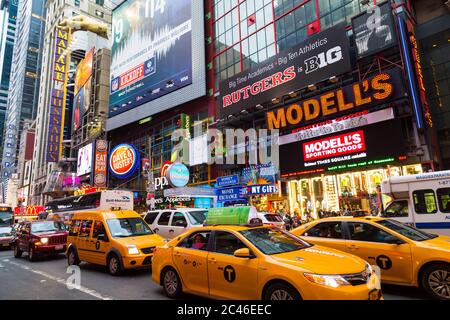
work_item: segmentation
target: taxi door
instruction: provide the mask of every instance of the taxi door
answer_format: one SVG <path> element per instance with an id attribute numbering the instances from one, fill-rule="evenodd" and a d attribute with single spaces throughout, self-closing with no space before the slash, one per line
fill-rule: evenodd
<path id="1" fill-rule="evenodd" d="M 380 268 L 382 281 L 398 283 L 412 283 L 412 257 L 410 245 L 400 239 L 376 226 L 368 223 L 360 222 L 344 222 L 349 238 L 346 242 L 346 252 L 356 255 L 370 263 L 372 265 L 376 265 Z"/>
<path id="2" fill-rule="evenodd" d="M 209 295 L 207 266 L 208 244 L 211 232 L 209 231 L 200 231 L 192 234 L 184 239 L 183 241 L 173 248 L 173 261 L 182 280 L 184 288 L 193 293 L 196 293 L 200 295 Z"/>
<path id="3" fill-rule="evenodd" d="M 339 250 L 346 251 L 346 242 L 342 228 L 342 221 L 326 221 L 324 222 L 320 222 L 315 225 L 305 232 L 301 237 L 310 242 L 311 243 L 332 248 Z"/>
<path id="4" fill-rule="evenodd" d="M 95 249 L 95 245 L 92 241 L 91 237 L 91 233 L 93 222 L 93 220 L 81 220 L 77 242 L 77 248 L 79 259 L 83 261 L 92 262 L 94 258 L 93 257 L 93 253 Z"/>
<path id="5" fill-rule="evenodd" d="M 259 299 L 258 294 L 258 258 L 242 258 L 234 256 L 234 252 L 239 249 L 247 247 L 238 237 L 231 233 L 226 231 L 214 231 L 212 251 L 208 256 L 208 272 L 210 295 L 215 298 L 224 299 L 240 299 L 255 300 Z"/>
<path id="6" fill-rule="evenodd" d="M 92 236 L 90 242 L 94 244 L 94 250 L 92 253 L 92 263 L 102 265 L 106 265 L 106 254 L 110 248 L 110 244 L 108 236 L 106 230 L 102 221 L 100 220 L 95 220 L 93 226 Z"/>

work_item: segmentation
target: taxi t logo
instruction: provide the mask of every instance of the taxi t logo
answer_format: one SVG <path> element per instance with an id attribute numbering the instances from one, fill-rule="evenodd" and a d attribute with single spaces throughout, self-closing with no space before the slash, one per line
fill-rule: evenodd
<path id="1" fill-rule="evenodd" d="M 384 255 L 381 255 L 376 258 L 376 262 L 379 267 L 384 270 L 389 270 L 392 266 L 392 262 L 390 258 Z"/>
<path id="2" fill-rule="evenodd" d="M 230 265 L 227 265 L 224 269 L 224 274 L 225 280 L 231 283 L 235 281 L 236 275 L 235 269 Z"/>

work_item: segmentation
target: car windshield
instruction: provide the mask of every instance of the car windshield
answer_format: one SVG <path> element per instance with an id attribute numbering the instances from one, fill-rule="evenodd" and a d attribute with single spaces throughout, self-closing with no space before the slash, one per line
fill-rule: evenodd
<path id="1" fill-rule="evenodd" d="M 206 210 L 204 211 L 189 211 L 188 214 L 189 219 L 192 225 L 199 225 L 203 224 L 206 219 L 207 215 L 207 211 Z"/>
<path id="2" fill-rule="evenodd" d="M 417 241 L 423 241 L 435 238 L 438 236 L 436 235 L 427 233 L 414 228 L 392 219 L 385 219 L 387 220 L 383 220 L 377 221 L 377 223 L 412 240 Z"/>
<path id="3" fill-rule="evenodd" d="M 31 226 L 31 232 L 34 233 L 50 232 L 57 231 L 64 231 L 65 227 L 63 223 L 59 222 L 48 221 L 44 221 L 42 222 L 32 223 Z"/>
<path id="4" fill-rule="evenodd" d="M 121 218 L 119 219 L 112 219 L 106 220 L 111 234 L 113 238 L 120 237 L 125 237 L 138 236 L 149 235 L 154 234 L 142 218 Z"/>
<path id="5" fill-rule="evenodd" d="M 11 212 L 0 212 L 0 227 L 7 226 L 11 226 L 13 221 L 13 213 Z"/>
<path id="6" fill-rule="evenodd" d="M 281 222 L 283 221 L 281 216 L 276 214 L 266 214 L 264 215 L 266 219 L 270 222 Z"/>
<path id="7" fill-rule="evenodd" d="M 261 251 L 265 254 L 270 255 L 294 251 L 306 248 L 311 246 L 310 244 L 303 240 L 293 235 L 287 233 L 283 231 L 271 228 L 255 228 L 242 231 L 239 232 Z"/>
<path id="8" fill-rule="evenodd" d="M 13 231 L 13 229 L 9 227 L 6 228 L 0 227 L 0 238 L 3 237 L 7 237 L 12 235 Z"/>

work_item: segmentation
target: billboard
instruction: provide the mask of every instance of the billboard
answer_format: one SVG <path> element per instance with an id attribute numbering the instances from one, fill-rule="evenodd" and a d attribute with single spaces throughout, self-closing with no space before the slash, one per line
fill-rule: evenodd
<path id="1" fill-rule="evenodd" d="M 220 101 L 219 114 L 221 118 L 229 115 L 238 113 L 242 110 L 252 106 L 270 101 L 274 98 L 284 95 L 337 75 L 342 74 L 351 70 L 349 43 L 344 24 L 341 23 L 309 38 L 300 44 L 284 51 L 246 71 L 240 73 L 220 83 Z"/>
<path id="2" fill-rule="evenodd" d="M 70 41 L 70 32 L 56 28 L 55 31 L 55 50 L 53 70 L 53 82 L 51 88 L 49 120 L 46 154 L 46 162 L 59 162 L 62 152 L 62 144 L 65 113 L 68 72 L 70 57 L 68 46 Z"/>
<path id="3" fill-rule="evenodd" d="M 120 144 L 115 147 L 111 150 L 109 157 L 109 169 L 112 174 L 116 177 L 120 179 L 124 179 L 129 177 L 135 172 L 138 167 L 140 163 L 140 156 L 139 152 L 135 148 L 135 147 L 129 144 Z"/>
<path id="4" fill-rule="evenodd" d="M 97 187 L 106 187 L 107 163 L 107 148 L 108 144 L 106 140 L 95 140 L 95 157 L 94 162 L 95 160 L 93 176 L 94 184 Z"/>
<path id="5" fill-rule="evenodd" d="M 312 173 L 324 172 L 338 170 L 352 169 L 390 162 L 395 162 L 403 159 L 406 152 L 400 120 L 389 120 L 365 126 L 361 128 L 348 130 L 338 134 L 334 134 L 318 139 L 317 138 L 286 144 L 280 146 L 280 172 L 282 177 L 286 177 Z"/>
<path id="6" fill-rule="evenodd" d="M 94 52 L 94 48 L 91 48 L 86 54 L 84 59 L 80 61 L 76 69 L 75 80 L 75 85 L 74 94 L 76 95 L 78 92 L 85 84 L 92 75 L 93 61 Z"/>
<path id="7" fill-rule="evenodd" d="M 396 38 L 395 27 L 392 14 L 392 9 L 389 1 L 388 1 L 375 8 L 368 8 L 373 10 L 372 11 L 363 13 L 357 16 L 352 19 L 353 33 L 354 32 L 358 56 L 363 57 L 379 52 L 396 44 Z"/>
<path id="8" fill-rule="evenodd" d="M 93 144 L 91 143 L 85 146 L 84 146 L 78 150 L 77 165 L 77 176 L 81 176 L 92 172 L 93 148 Z"/>
<path id="9" fill-rule="evenodd" d="M 73 123 L 73 130 L 75 131 L 82 126 L 82 121 L 84 113 L 85 93 L 85 92 L 84 88 L 81 88 L 75 96 L 74 98 L 73 105 L 73 119 L 72 117 Z"/>
<path id="10" fill-rule="evenodd" d="M 166 1 L 145 1 L 131 0 L 123 3 L 113 11 L 113 39 L 111 56 L 110 101 L 109 117 L 113 117 L 148 102 L 192 84 L 193 80 L 192 61 L 193 63 L 192 41 L 193 20 L 192 15 L 193 5 L 191 0 Z M 166 105 L 166 109 L 172 107 Z"/>

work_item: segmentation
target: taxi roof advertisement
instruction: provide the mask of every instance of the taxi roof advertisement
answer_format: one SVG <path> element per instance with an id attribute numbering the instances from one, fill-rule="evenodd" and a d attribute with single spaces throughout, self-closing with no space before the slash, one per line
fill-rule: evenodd
<path id="1" fill-rule="evenodd" d="M 349 41 L 343 24 L 339 24 L 310 38 L 298 45 L 284 51 L 246 71 L 238 74 L 222 82 L 220 86 L 220 117 L 226 116 L 237 113 L 243 109 L 270 101 L 274 98 L 302 88 L 340 74 L 351 71 L 351 64 L 349 48 Z"/>
<path id="2" fill-rule="evenodd" d="M 355 129 L 348 130 L 327 136 L 286 144 L 280 146 L 280 157 L 284 159 L 280 166 L 281 176 L 284 178 L 304 174 L 323 172 L 352 168 L 365 167 L 382 163 L 399 161 L 399 157 L 405 155 L 405 150 L 400 120 L 389 120 Z M 387 145 L 386 141 L 391 141 Z"/>
<path id="3" fill-rule="evenodd" d="M 194 28 L 198 28 L 197 5 L 190 0 L 166 1 L 147 1 L 144 6 L 139 0 L 130 0 L 123 3 L 113 11 L 112 23 L 113 27 L 113 35 L 111 57 L 110 96 L 109 116 L 110 118 L 188 86 L 194 82 L 201 81 L 205 76 L 193 69 L 193 64 L 198 69 L 201 54 L 197 55 L 191 48 L 202 50 L 201 45 L 197 45 L 200 32 Z M 148 116 L 178 104 L 175 100 L 170 103 L 165 102 L 158 111 L 154 108 L 146 108 Z M 183 91 L 184 99 L 194 99 L 202 95 L 194 90 L 191 92 Z M 140 114 L 134 114 L 135 121 L 142 118 Z M 121 118 L 124 122 L 130 119 Z"/>

